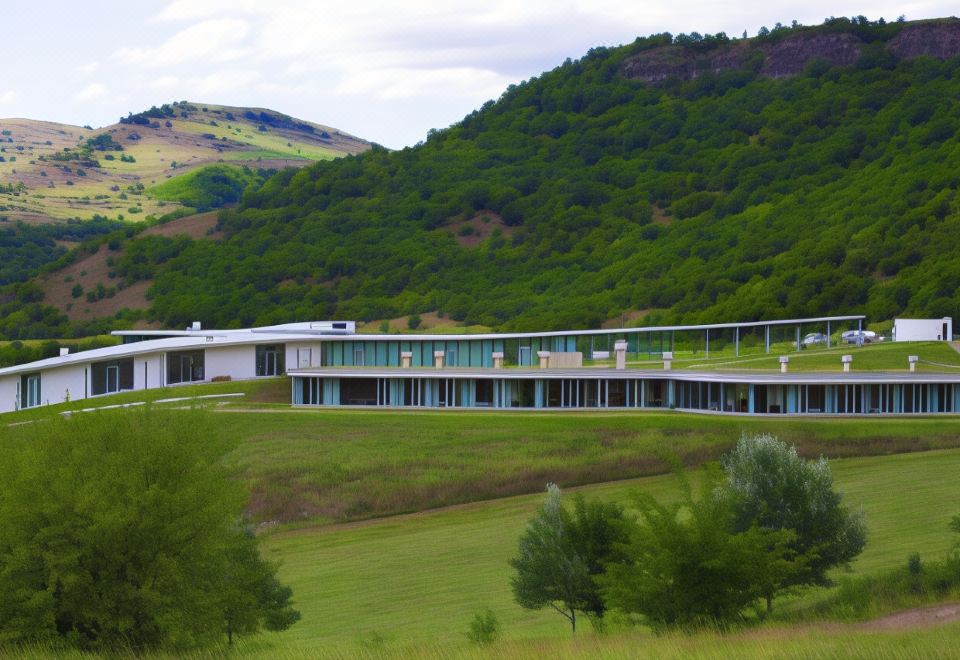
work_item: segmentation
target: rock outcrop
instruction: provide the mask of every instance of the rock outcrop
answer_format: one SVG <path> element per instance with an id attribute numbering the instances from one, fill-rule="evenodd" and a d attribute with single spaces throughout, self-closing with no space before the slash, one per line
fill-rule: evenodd
<path id="1" fill-rule="evenodd" d="M 708 73 L 717 74 L 750 66 L 758 67 L 760 75 L 776 78 L 793 76 L 802 72 L 814 59 L 824 61 L 833 66 L 850 66 L 858 60 L 866 46 L 865 42 L 853 33 L 810 30 L 797 32 L 775 41 L 739 40 L 701 54 L 678 44 L 661 46 L 640 53 L 624 61 L 620 71 L 624 77 L 654 83 L 673 78 L 691 80 Z M 885 45 L 890 53 L 901 59 L 923 56 L 947 59 L 960 55 L 960 19 L 946 19 L 908 24 Z"/>

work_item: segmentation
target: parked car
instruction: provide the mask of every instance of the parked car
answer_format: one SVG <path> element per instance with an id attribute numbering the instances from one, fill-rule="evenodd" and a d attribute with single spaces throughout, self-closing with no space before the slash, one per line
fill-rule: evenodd
<path id="1" fill-rule="evenodd" d="M 825 334 L 821 333 L 810 333 L 805 335 L 801 342 L 802 346 L 810 346 L 818 344 L 824 344 L 827 342 L 827 338 Z"/>
<path id="2" fill-rule="evenodd" d="M 877 337 L 875 332 L 867 330 L 849 330 L 851 331 L 846 331 L 841 334 L 841 339 L 848 344 L 857 344 L 870 343 L 876 341 Z"/>

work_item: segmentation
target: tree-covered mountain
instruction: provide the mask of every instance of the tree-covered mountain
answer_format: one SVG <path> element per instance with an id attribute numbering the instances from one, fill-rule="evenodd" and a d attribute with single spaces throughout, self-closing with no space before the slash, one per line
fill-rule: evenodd
<path id="1" fill-rule="evenodd" d="M 648 312 L 648 321 L 721 321 L 862 312 L 877 321 L 901 314 L 939 316 L 958 313 L 960 209 L 956 195 L 960 177 L 960 22 L 955 19 L 914 23 L 834 19 L 814 28 L 776 28 L 753 40 L 728 40 L 725 35 L 655 35 L 616 49 L 599 49 L 510 89 L 448 129 L 431 132 L 425 143 L 394 153 L 377 147 L 363 154 L 279 174 L 245 191 L 240 207 L 222 212 L 220 239 L 181 241 L 172 249 L 156 237 L 139 251 L 150 268 L 137 268 L 137 278 L 154 277 L 146 319 L 177 325 L 197 318 L 214 325 L 241 325 L 327 317 L 369 320 L 437 310 L 455 320 L 513 329 L 595 326 L 630 309 Z"/>

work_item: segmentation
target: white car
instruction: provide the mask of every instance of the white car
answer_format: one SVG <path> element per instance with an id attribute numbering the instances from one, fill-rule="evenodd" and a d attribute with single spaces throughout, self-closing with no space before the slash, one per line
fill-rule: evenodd
<path id="1" fill-rule="evenodd" d="M 825 344 L 827 340 L 826 334 L 821 333 L 810 333 L 805 335 L 801 342 L 802 346 L 811 346 L 817 344 Z"/>
<path id="2" fill-rule="evenodd" d="M 867 330 L 849 330 L 851 331 L 846 331 L 841 334 L 841 339 L 848 344 L 857 344 L 870 343 L 876 341 L 877 337 L 875 332 Z"/>

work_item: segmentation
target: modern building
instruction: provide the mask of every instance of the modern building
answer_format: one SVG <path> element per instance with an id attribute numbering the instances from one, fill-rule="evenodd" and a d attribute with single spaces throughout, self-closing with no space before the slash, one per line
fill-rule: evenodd
<path id="1" fill-rule="evenodd" d="M 711 350 L 733 356 L 771 353 L 771 345 L 800 350 L 805 330 L 825 331 L 825 337 L 849 327 L 862 330 L 862 315 L 760 322 L 553 332 L 446 335 L 414 334 L 392 335 L 358 334 L 352 322 L 299 323 L 240 330 L 204 330 L 197 324 L 183 331 L 118 331 L 122 344 L 0 369 L 0 412 L 176 384 L 289 376 L 293 406 L 337 406 L 566 409 L 666 408 L 753 414 L 868 414 L 951 413 L 960 411 L 960 373 L 840 371 L 807 373 L 778 372 L 716 370 L 716 365 L 701 369 L 670 369 L 674 351 L 710 360 Z"/>

